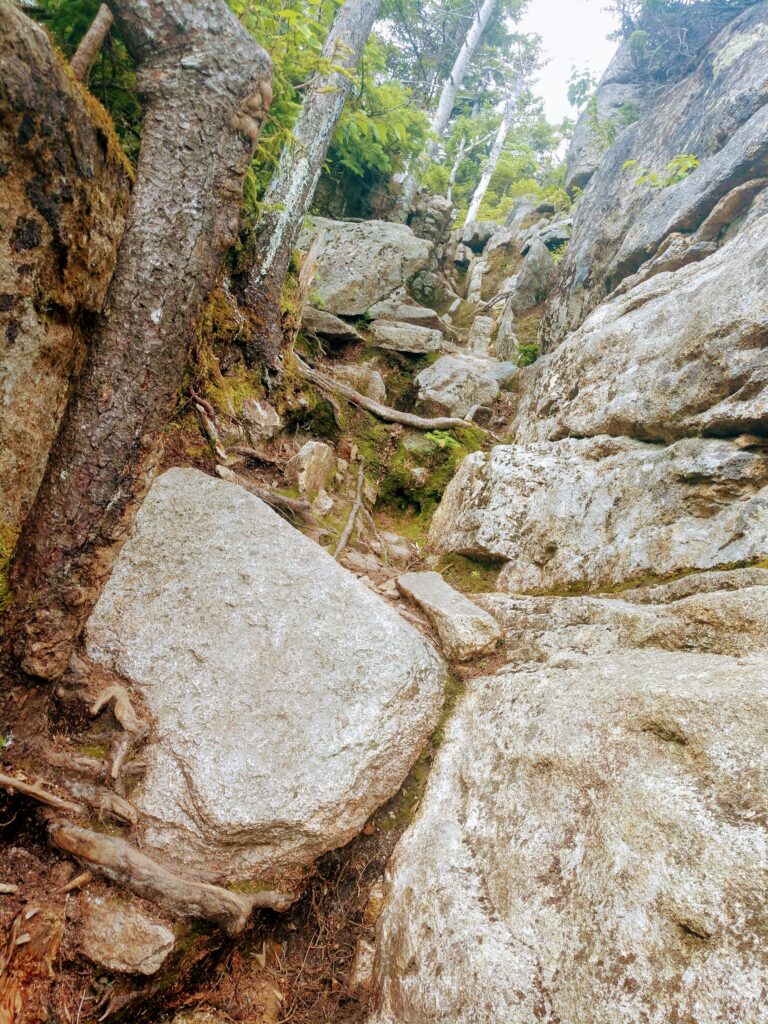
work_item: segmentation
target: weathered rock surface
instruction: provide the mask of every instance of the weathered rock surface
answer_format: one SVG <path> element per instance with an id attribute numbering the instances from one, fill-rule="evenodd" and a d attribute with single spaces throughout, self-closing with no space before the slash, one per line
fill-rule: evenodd
<path id="1" fill-rule="evenodd" d="M 374 345 L 380 348 L 409 353 L 424 354 L 441 350 L 444 342 L 444 336 L 440 331 L 412 324 L 385 320 L 375 320 L 370 324 L 369 329 Z"/>
<path id="2" fill-rule="evenodd" d="M 441 319 L 433 308 L 416 305 L 408 295 L 405 289 L 399 289 L 390 296 L 374 304 L 368 312 L 371 317 L 378 319 L 399 321 L 439 330 L 444 326 Z"/>
<path id="3" fill-rule="evenodd" d="M 522 313 L 543 302 L 549 291 L 556 269 L 556 264 L 549 250 L 542 240 L 536 238 L 531 244 L 516 278 L 508 300 L 514 313 Z"/>
<path id="4" fill-rule="evenodd" d="M 768 569 L 753 569 L 690 575 L 674 583 L 630 591 L 616 598 L 572 597 L 530 597 L 502 594 L 475 594 L 475 602 L 488 611 L 503 628 L 512 660 L 517 662 L 573 660 L 574 652 L 588 656 L 638 648 L 655 648 L 667 650 L 693 650 L 736 657 L 768 649 Z M 676 587 L 683 596 L 675 596 Z"/>
<path id="5" fill-rule="evenodd" d="M 694 231 L 723 196 L 734 187 L 768 172 L 768 144 L 766 134 L 768 83 L 768 4 L 759 2 L 734 19 L 706 48 L 697 68 L 685 78 L 657 94 L 645 115 L 620 135 L 589 182 L 578 209 L 567 256 L 561 265 L 557 292 L 549 304 L 543 330 L 545 350 L 553 348 L 581 323 L 623 277 L 638 270 L 638 259 L 648 259 L 664 239 L 663 231 Z M 669 160 L 682 153 L 695 153 L 701 164 L 686 181 L 659 191 L 636 185 L 632 174 L 621 170 L 629 158 L 663 175 Z"/>
<path id="6" fill-rule="evenodd" d="M 0 7 L 0 225 L 0 513 L 0 531 L 17 531 L 37 491 L 66 402 L 70 380 L 84 354 L 86 344 L 82 324 L 101 310 L 124 225 L 130 196 L 130 177 L 105 111 L 92 99 L 87 100 L 53 47 L 45 31 L 7 2 Z"/>
<path id="7" fill-rule="evenodd" d="M 462 352 L 461 354 L 441 356 L 435 363 L 421 371 L 414 379 L 418 389 L 417 404 L 425 411 L 433 415 L 447 415 L 465 417 L 473 407 L 489 405 L 498 397 L 501 385 L 506 384 L 514 378 L 518 371 L 515 364 Z"/>
<path id="8" fill-rule="evenodd" d="M 265 401 L 258 401 L 251 397 L 247 397 L 243 402 L 242 414 L 245 426 L 250 439 L 255 443 L 266 441 L 272 438 L 282 429 L 283 421 L 275 407 Z"/>
<path id="9" fill-rule="evenodd" d="M 334 340 L 349 342 L 362 341 L 362 336 L 354 325 L 324 310 L 320 310 L 313 307 L 305 307 L 302 319 L 302 328 L 308 332 L 314 334 Z"/>
<path id="10" fill-rule="evenodd" d="M 575 666 L 503 673 L 473 682 L 448 726 L 417 819 L 399 844 L 389 870 L 388 892 L 378 931 L 376 1024 L 486 1024 L 490 1022 L 587 1021 L 591 1024 L 666 1024 L 670 1021 L 741 1021 L 762 1024 L 767 1020 L 768 920 L 766 897 L 768 685 L 763 654 L 740 658 L 646 650 L 579 660 Z"/>
<path id="11" fill-rule="evenodd" d="M 631 109 L 640 114 L 645 107 L 646 93 L 637 79 L 637 69 L 631 56 L 629 47 L 625 42 L 619 48 L 600 80 L 596 92 L 596 114 L 601 123 L 615 122 L 620 127 L 623 115 Z M 591 178 L 601 165 L 605 152 L 604 143 L 595 131 L 594 122 L 595 111 L 587 109 L 579 117 L 569 146 L 565 187 L 569 192 L 575 188 L 584 189 Z"/>
<path id="12" fill-rule="evenodd" d="M 752 451 L 723 440 L 685 439 L 665 448 L 623 439 L 600 437 L 518 446 L 498 446 L 490 452 L 468 455 L 450 484 L 432 521 L 429 538 L 433 550 L 506 559 L 499 581 L 502 590 L 528 592 L 607 588 L 646 576 L 665 576 L 684 571 L 759 560 L 768 554 L 768 451 L 760 447 Z"/>
<path id="13" fill-rule="evenodd" d="M 320 491 L 324 489 L 329 480 L 335 474 L 337 465 L 335 453 L 331 447 L 323 442 L 313 441 L 307 441 L 296 455 L 291 458 L 286 467 L 286 476 L 288 480 L 295 482 L 300 492 L 312 499 L 316 497 Z"/>
<path id="14" fill-rule="evenodd" d="M 404 285 L 427 261 L 433 245 L 429 240 L 416 237 L 408 226 L 384 221 L 346 222 L 314 218 L 310 227 L 301 232 L 298 249 L 306 250 L 317 233 L 322 232 L 323 242 L 319 253 L 313 287 L 322 299 L 324 311 L 341 316 L 354 316 L 363 314 L 375 303 Z"/>
<path id="15" fill-rule="evenodd" d="M 459 356 L 448 355 L 440 358 L 433 365 L 422 370 L 414 379 L 418 389 L 418 404 L 421 409 L 433 415 L 445 415 L 466 417 L 472 407 L 490 404 L 499 396 L 499 385 L 482 367 Z"/>
<path id="16" fill-rule="evenodd" d="M 501 637 L 501 630 L 496 620 L 490 615 L 448 584 L 438 572 L 409 572 L 400 576 L 396 582 L 399 590 L 422 608 L 439 635 L 443 650 L 450 660 L 466 661 L 493 652 Z"/>
<path id="17" fill-rule="evenodd" d="M 155 975 L 173 950 L 175 943 L 175 933 L 167 926 L 151 919 L 134 905 L 121 898 L 85 895 L 82 900 L 82 918 L 79 930 L 80 951 L 90 960 L 110 972 L 147 975 Z"/>
<path id="18" fill-rule="evenodd" d="M 434 725 L 442 700 L 443 666 L 431 647 L 385 603 L 324 552 L 242 488 L 191 470 L 171 469 L 154 483 L 87 629 L 87 652 L 129 679 L 152 717 L 155 737 L 146 750 L 148 770 L 131 797 L 140 815 L 142 848 L 170 865 L 204 879 L 233 883 L 305 863 L 355 836 L 371 812 L 395 793 Z"/>
<path id="19" fill-rule="evenodd" d="M 742 230 L 711 257 L 671 273 L 661 273 L 600 306 L 571 337 L 535 365 L 518 409 L 515 437 L 520 442 L 571 435 L 586 436 L 607 433 L 651 440 L 668 440 L 697 433 L 731 434 L 764 429 L 768 412 L 768 296 L 764 284 L 764 269 L 768 264 L 768 194 L 765 190 L 757 199 Z"/>
<path id="20" fill-rule="evenodd" d="M 479 221 L 466 223 L 460 230 L 459 237 L 459 242 L 466 246 L 474 252 L 481 252 L 498 227 L 495 221 Z"/>
<path id="21" fill-rule="evenodd" d="M 493 333 L 495 326 L 495 321 L 493 317 L 482 315 L 475 317 L 470 328 L 467 340 L 467 347 L 475 354 L 483 356 L 487 356 L 491 354 Z"/>
<path id="22" fill-rule="evenodd" d="M 333 375 L 348 382 L 358 391 L 377 402 L 386 403 L 386 385 L 380 372 L 366 363 L 358 364 L 334 364 L 333 369 Z"/>

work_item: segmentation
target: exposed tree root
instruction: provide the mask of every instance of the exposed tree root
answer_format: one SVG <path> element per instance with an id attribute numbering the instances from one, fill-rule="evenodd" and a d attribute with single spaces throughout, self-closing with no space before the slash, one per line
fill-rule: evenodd
<path id="1" fill-rule="evenodd" d="M 177 915 L 200 918 L 216 924 L 233 936 L 242 932 L 252 911 L 256 908 L 286 911 L 293 901 L 291 897 L 274 891 L 265 891 L 249 895 L 235 893 L 221 887 L 177 876 L 124 840 L 58 821 L 53 821 L 49 826 L 50 839 L 57 848 L 96 869 L 140 896 L 158 903 Z"/>
<path id="2" fill-rule="evenodd" d="M 324 391 L 342 396 L 350 402 L 386 422 L 398 423 L 411 428 L 425 431 L 444 430 L 467 426 L 470 421 L 454 417 L 444 417 L 428 418 L 397 410 L 377 402 L 363 395 L 350 386 L 335 379 L 328 375 L 309 366 L 294 352 L 297 369 L 301 375 Z"/>
<path id="3" fill-rule="evenodd" d="M 362 505 L 362 495 L 364 479 L 364 463 L 362 460 L 359 467 L 355 497 L 351 510 L 343 531 L 340 537 L 334 552 L 334 558 L 338 558 L 344 550 L 351 536 L 358 513 Z"/>
<path id="4" fill-rule="evenodd" d="M 84 814 L 84 807 L 62 798 L 39 785 L 26 783 L 12 776 L 0 773 L 0 787 L 11 795 L 17 793 L 45 806 L 61 812 L 76 815 Z"/>
<path id="5" fill-rule="evenodd" d="M 301 499 L 293 499 L 269 490 L 255 486 L 228 467 L 217 466 L 217 475 L 223 479 L 240 485 L 270 506 L 278 511 L 299 515 L 310 525 L 320 530 L 320 525 L 311 513 L 309 503 Z"/>

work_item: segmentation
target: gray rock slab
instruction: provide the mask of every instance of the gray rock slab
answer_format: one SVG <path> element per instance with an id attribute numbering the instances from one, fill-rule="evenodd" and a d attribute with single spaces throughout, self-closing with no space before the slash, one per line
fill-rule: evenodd
<path id="1" fill-rule="evenodd" d="M 768 450 L 743 448 L 734 442 L 711 439 L 686 439 L 665 447 L 603 436 L 517 446 L 497 446 L 488 453 L 473 453 L 464 460 L 449 485 L 430 525 L 429 544 L 437 552 L 493 557 L 508 560 L 500 575 L 500 589 L 511 592 L 561 592 L 576 588 L 598 591 L 645 577 L 665 577 L 685 571 L 758 561 L 768 555 Z"/>
<path id="2" fill-rule="evenodd" d="M 416 237 L 406 225 L 383 221 L 349 222 L 313 218 L 310 225 L 302 231 L 297 247 L 305 252 L 318 232 L 322 232 L 323 240 L 318 256 L 313 288 L 321 297 L 324 311 L 341 316 L 360 316 L 379 300 L 406 284 L 411 277 L 426 264 L 432 248 L 431 241 Z"/>
<path id="3" fill-rule="evenodd" d="M 156 974 L 175 947 L 175 933 L 166 925 L 153 920 L 134 905 L 119 897 L 86 894 L 81 899 L 81 918 L 78 930 L 78 939 L 81 953 L 106 971 L 149 976 Z"/>
<path id="4" fill-rule="evenodd" d="M 380 348 L 409 353 L 424 354 L 441 350 L 445 340 L 442 332 L 414 324 L 383 320 L 375 320 L 370 324 L 369 329 L 374 346 Z"/>
<path id="5" fill-rule="evenodd" d="M 552 1020 L 598 1024 L 667 1024 L 672 1020 L 767 1022 L 765 980 L 768 975 L 766 896 L 768 676 L 764 654 L 735 658 L 688 652 L 633 650 L 579 661 L 576 665 L 504 672 L 471 682 L 446 730 L 417 818 L 401 840 L 388 869 L 387 891 L 377 934 L 375 1024 L 480 1024 Z"/>
<path id="6" fill-rule="evenodd" d="M 396 583 L 401 592 L 421 607 L 438 632 L 443 650 L 449 659 L 463 662 L 492 653 L 501 638 L 501 629 L 491 614 L 476 605 L 464 595 L 451 587 L 438 572 L 409 572 L 400 576 Z"/>
<path id="7" fill-rule="evenodd" d="M 200 878 L 229 883 L 304 864 L 353 838 L 372 811 L 396 792 L 435 724 L 442 703 L 444 671 L 440 658 L 417 632 L 322 549 L 245 490 L 190 469 L 172 469 L 156 479 L 87 628 L 87 653 L 127 677 L 153 720 L 153 740 L 145 752 L 149 767 L 132 796 L 139 814 L 143 851 Z"/>

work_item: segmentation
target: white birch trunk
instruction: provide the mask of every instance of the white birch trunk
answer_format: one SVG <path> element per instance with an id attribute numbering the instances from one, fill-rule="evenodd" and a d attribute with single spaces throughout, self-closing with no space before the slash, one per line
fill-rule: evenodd
<path id="1" fill-rule="evenodd" d="M 256 258 L 245 283 L 243 298 L 246 306 L 258 314 L 258 335 L 248 344 L 252 357 L 266 357 L 271 364 L 277 359 L 281 341 L 279 301 L 293 250 L 313 197 L 332 138 L 351 85 L 350 77 L 339 70 L 320 77 L 307 93 L 293 131 L 293 139 L 283 150 L 277 167 L 263 200 L 263 211 L 255 231 Z M 378 13 L 381 0 L 347 0 L 338 11 L 323 48 L 323 57 L 348 73 L 355 70 Z"/>
<path id="2" fill-rule="evenodd" d="M 496 0 L 483 0 L 483 4 L 475 15 L 465 40 L 443 85 L 437 107 L 431 119 L 431 128 L 436 137 L 427 146 L 421 161 L 414 168 L 413 164 L 403 173 L 394 177 L 394 182 L 400 185 L 398 199 L 390 220 L 405 222 L 418 187 L 421 165 L 433 158 L 448 125 L 457 95 L 496 4 Z"/>
<path id="3" fill-rule="evenodd" d="M 505 141 L 511 127 L 517 105 L 522 89 L 522 83 L 518 82 L 513 88 L 505 103 L 502 120 L 497 131 L 489 157 L 480 180 L 473 194 L 467 215 L 466 223 L 470 223 L 476 220 L 480 208 L 499 161 Z"/>

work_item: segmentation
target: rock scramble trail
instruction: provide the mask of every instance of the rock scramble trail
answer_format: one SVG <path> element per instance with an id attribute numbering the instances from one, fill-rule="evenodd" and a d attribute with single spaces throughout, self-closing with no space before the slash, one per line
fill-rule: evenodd
<path id="1" fill-rule="evenodd" d="M 158 467 L 61 678 L 32 680 L 4 650 L 0 738 L 0 1024 L 725 1024 L 768 1024 L 768 1 L 741 5 L 694 40 L 683 73 L 638 82 L 625 40 L 576 124 L 564 173 L 572 200 L 555 202 L 531 190 L 514 197 L 505 218 L 458 223 L 450 200 L 420 189 L 405 224 L 377 217 L 309 216 L 302 227 L 281 307 L 285 345 L 276 364 L 252 358 L 259 327 L 239 292 L 236 265 L 226 265 L 203 308 Z M 43 31 L 27 44 L 59 104 L 32 144 L 20 126 L 45 116 L 46 93 L 4 75 L 1 213 L 0 272 L 0 327 L 21 332 L 0 363 L 0 607 L 13 608 L 11 553 L 34 499 L 84 353 L 84 326 L 100 310 L 126 215 L 132 172 Z M 628 160 L 659 168 L 695 152 L 695 167 L 664 186 L 641 185 Z M 0 15 L 8 53 L 22 45 L 21 14 L 0 0 Z M 636 116 L 606 143 L 604 123 L 631 103 Z M 34 247 L 21 230 L 30 221 L 44 225 Z M 68 200 L 57 192 L 63 175 L 76 187 Z"/>

